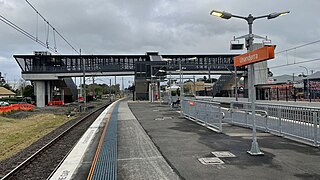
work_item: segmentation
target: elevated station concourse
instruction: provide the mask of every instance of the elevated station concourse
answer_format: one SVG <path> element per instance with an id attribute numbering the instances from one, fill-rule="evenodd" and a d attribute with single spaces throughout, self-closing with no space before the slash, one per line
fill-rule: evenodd
<path id="1" fill-rule="evenodd" d="M 169 74 L 178 74 L 178 70 L 183 66 L 183 74 L 186 75 L 216 74 L 232 76 L 234 70 L 233 61 L 234 54 L 212 54 L 178 55 L 161 55 L 157 52 L 147 52 L 143 55 L 55 55 L 45 52 L 36 52 L 32 55 L 13 55 L 22 71 L 22 77 L 26 80 L 32 81 L 35 88 L 36 102 L 38 107 L 43 107 L 53 98 L 52 95 L 53 90 L 58 90 L 62 100 L 72 101 L 78 98 L 76 86 L 72 80 L 71 77 L 114 76 L 128 76 L 130 75 L 135 77 L 135 99 L 140 100 L 145 100 L 149 99 L 149 87 L 152 77 L 158 79 L 162 79 Z M 240 76 L 245 72 L 245 68 L 238 68 L 237 72 Z"/>

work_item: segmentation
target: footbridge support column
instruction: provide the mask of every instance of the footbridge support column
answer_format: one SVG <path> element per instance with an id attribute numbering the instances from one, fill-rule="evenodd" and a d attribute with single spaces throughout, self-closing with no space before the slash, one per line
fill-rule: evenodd
<path id="1" fill-rule="evenodd" d="M 34 81 L 36 100 L 37 107 L 45 107 L 45 98 L 46 84 L 45 86 L 46 82 L 47 81 Z"/>

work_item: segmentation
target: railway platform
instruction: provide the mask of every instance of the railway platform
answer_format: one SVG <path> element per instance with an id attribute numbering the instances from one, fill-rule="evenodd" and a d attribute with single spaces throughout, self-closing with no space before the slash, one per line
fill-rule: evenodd
<path id="1" fill-rule="evenodd" d="M 250 156 L 247 152 L 251 146 L 252 130 L 227 124 L 223 124 L 223 133 L 216 133 L 187 119 L 181 118 L 177 108 L 171 108 L 167 105 L 162 105 L 146 102 L 133 102 L 124 100 L 116 103 L 104 112 L 104 117 L 95 126 L 100 134 L 91 141 L 88 135 L 84 137 L 89 144 L 83 155 L 70 155 L 78 158 L 78 163 L 73 160 L 68 163 L 68 157 L 56 172 L 57 176 L 52 176 L 52 179 L 104 179 L 99 177 L 110 174 L 110 166 L 102 163 L 114 163 L 111 169 L 115 179 L 189 179 L 193 180 L 198 179 L 288 179 L 320 179 L 320 149 L 266 133 L 258 131 L 257 135 L 260 149 L 264 152 L 264 156 Z M 102 124 L 107 124 L 106 132 L 115 130 L 107 127 L 115 127 L 111 122 L 116 122 L 116 138 L 106 140 Z M 104 153 L 111 148 L 103 148 L 104 143 L 111 143 L 118 148 L 111 158 Z M 71 171 L 62 168 L 66 163 L 75 169 Z M 103 154 L 102 162 L 99 167 L 99 154 Z M 101 149 L 98 155 L 96 149 Z M 100 168 L 95 169 L 94 164 Z M 78 144 L 84 142 L 80 140 Z"/>

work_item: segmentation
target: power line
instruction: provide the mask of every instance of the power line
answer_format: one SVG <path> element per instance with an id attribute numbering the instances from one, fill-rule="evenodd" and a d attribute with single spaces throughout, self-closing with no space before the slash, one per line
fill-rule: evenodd
<path id="1" fill-rule="evenodd" d="M 48 24 L 48 27 L 51 27 L 55 33 L 56 32 L 71 48 L 77 53 L 79 54 L 81 53 L 77 51 L 79 50 L 77 50 L 66 40 L 67 39 L 63 37 L 49 22 L 49 21 L 46 20 L 33 5 L 27 0 L 25 0 L 34 11 Z M 47 33 L 47 38 L 48 40 L 49 31 Z M 55 36 L 54 37 L 55 39 Z M 48 42 L 47 43 L 48 45 Z"/>
<path id="2" fill-rule="evenodd" d="M 270 67 L 268 68 L 272 69 L 281 67 L 294 65 L 298 64 L 307 63 L 311 62 L 318 61 L 320 60 L 320 58 L 315 58 L 317 59 L 312 59 L 299 62 L 288 64 L 281 65 Z"/>
<path id="3" fill-rule="evenodd" d="M 291 51 L 292 50 L 296 50 L 296 49 L 304 47 L 310 45 L 315 44 L 320 42 L 320 40 L 316 40 L 316 41 L 311 42 L 301 45 L 291 48 L 277 52 L 274 54 L 279 54 L 285 52 Z"/>
<path id="4" fill-rule="evenodd" d="M 47 45 L 47 44 L 43 42 L 36 37 L 35 37 L 31 34 L 18 26 L 6 18 L 4 16 L 0 15 L 0 20 L 9 26 L 26 36 L 32 40 L 36 42 L 42 46 L 48 49 L 53 52 L 57 52 L 54 49 L 48 46 Z"/>

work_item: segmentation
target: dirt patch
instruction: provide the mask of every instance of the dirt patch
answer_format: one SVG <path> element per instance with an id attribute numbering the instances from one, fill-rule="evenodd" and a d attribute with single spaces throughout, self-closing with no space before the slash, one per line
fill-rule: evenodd
<path id="1" fill-rule="evenodd" d="M 37 107 L 32 111 L 16 111 L 9 113 L 0 115 L 1 118 L 1 116 L 3 117 L 17 119 L 24 119 L 29 117 L 30 116 L 38 114 L 42 114 L 47 113 L 45 114 L 63 115 L 67 115 L 65 116 L 72 115 L 70 116 L 76 115 L 82 112 L 84 107 L 84 104 L 80 103 L 72 103 L 62 106 L 48 106 L 41 108 L 37 108 Z M 95 102 L 91 102 L 87 103 L 87 109 L 93 109 L 102 105 L 106 101 L 93 101 Z"/>

